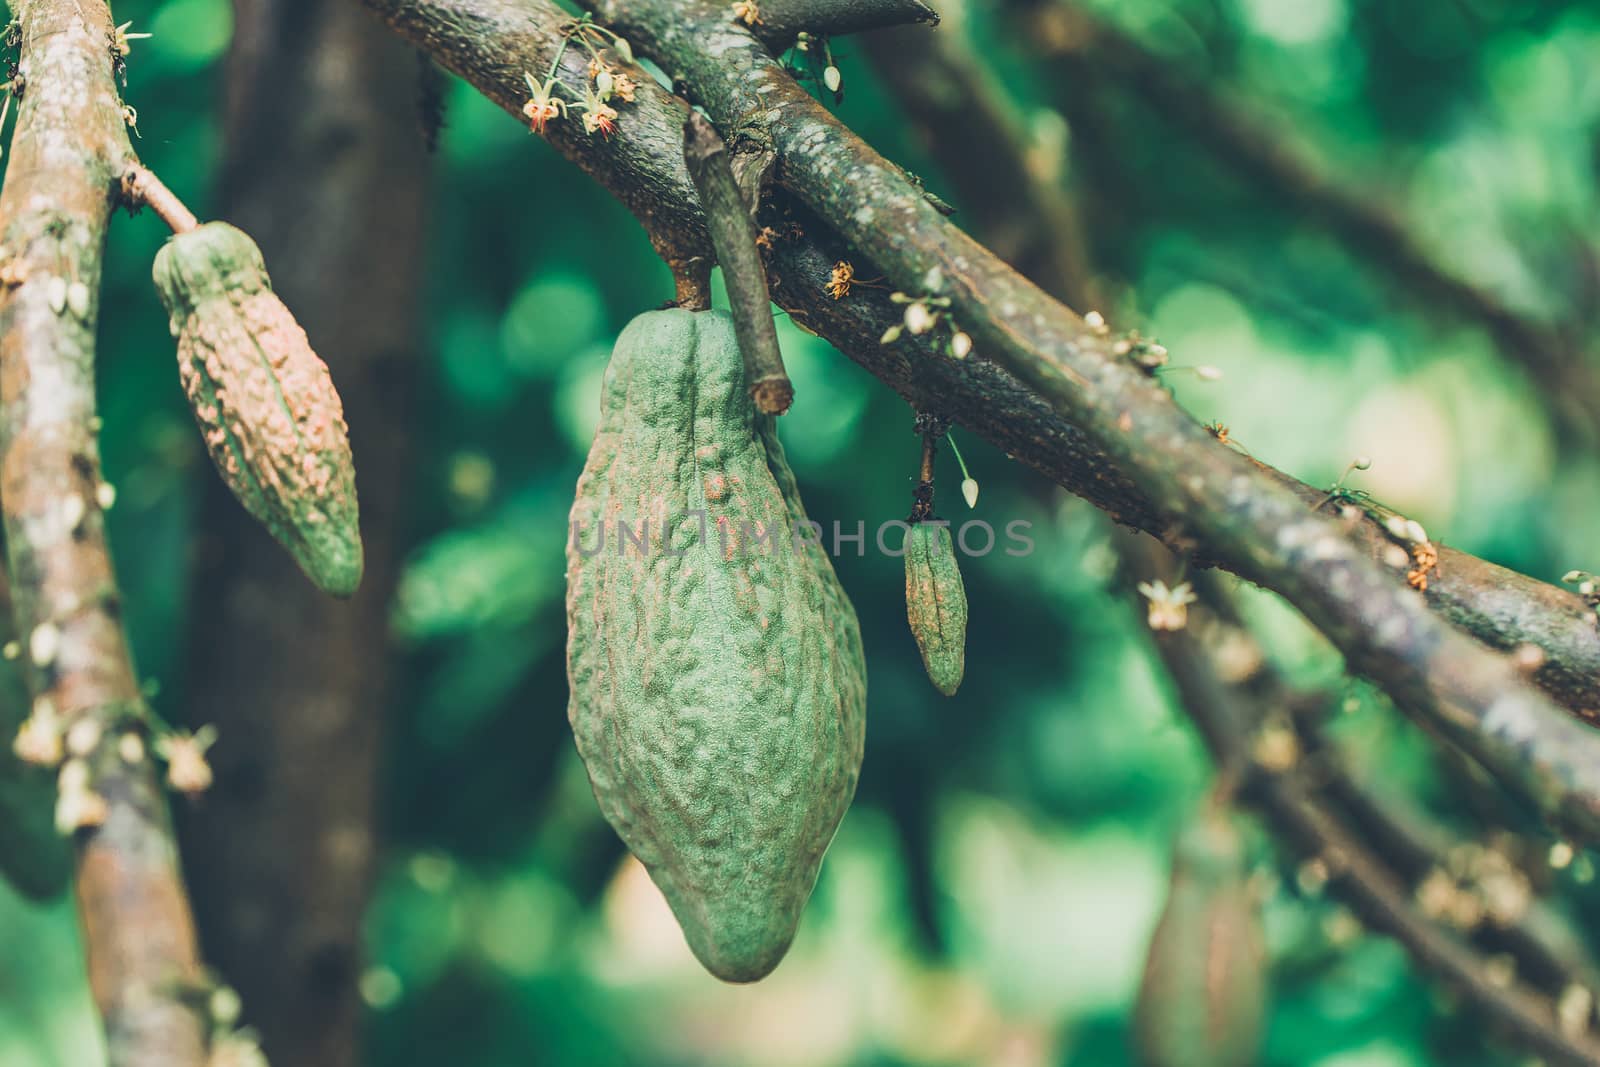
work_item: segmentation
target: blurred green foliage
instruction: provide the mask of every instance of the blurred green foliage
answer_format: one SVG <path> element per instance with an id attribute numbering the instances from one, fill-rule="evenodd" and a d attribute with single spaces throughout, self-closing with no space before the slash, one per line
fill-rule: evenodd
<path id="1" fill-rule="evenodd" d="M 836 560 L 860 615 L 870 664 L 868 754 L 858 800 L 834 844 L 793 954 L 756 988 L 723 987 L 697 969 L 657 893 L 599 820 L 565 723 L 562 541 L 573 487 L 596 420 L 597 386 L 613 337 L 631 316 L 671 298 L 670 278 L 633 221 L 597 186 L 469 89 L 451 92 L 434 217 L 410 562 L 393 614 L 402 676 L 390 714 L 384 872 L 369 922 L 370 1062 L 378 1066 L 629 1065 L 1104 1067 L 1127 1062 L 1127 1014 L 1146 940 L 1163 897 L 1169 836 L 1208 780 L 1202 751 L 1172 702 L 1114 570 L 1104 520 L 969 436 L 960 438 L 983 492 L 978 517 L 1033 522 L 1032 556 L 991 555 L 964 565 L 972 618 L 966 685 L 948 700 L 926 683 L 904 619 L 901 563 L 868 549 Z M 1592 533 L 1600 524 L 1594 459 L 1559 456 L 1536 399 L 1479 334 L 1420 318 L 1387 281 L 1269 195 L 1242 182 L 1134 98 L 1113 97 L 1118 231 L 1096 229 L 1098 261 L 1136 296 L 1107 314 L 1162 338 L 1178 361 L 1221 366 L 1221 383 L 1171 378 L 1191 412 L 1224 422 L 1257 456 L 1313 482 L 1328 482 L 1359 452 L 1376 460 L 1359 483 L 1455 545 L 1550 580 L 1572 566 L 1595 568 Z M 1383 191 L 1439 257 L 1530 313 L 1595 333 L 1600 10 L 1560 0 L 1102 0 L 1096 5 L 1155 48 L 1280 116 L 1333 169 Z M 163 228 L 149 216 L 116 223 L 101 323 L 105 468 L 120 491 L 111 524 L 138 661 L 165 708 L 182 689 L 187 561 L 198 486 L 212 476 L 185 411 L 148 269 Z M 1513 1063 L 1381 939 L 1350 938 L 1348 921 L 1284 873 L 1266 915 L 1279 970 L 1265 1063 L 1349 1067 Z M 919 451 L 904 404 L 826 344 L 779 321 L 799 400 L 781 430 L 814 519 L 869 527 L 905 514 Z M 127 99 L 138 108 L 144 159 L 205 216 L 218 161 L 217 88 L 232 27 L 227 0 L 122 0 L 116 14 L 155 35 L 134 48 Z M 42 907 L 0 894 L 0 1067 L 84 1067 L 100 1056 L 67 901 Z M 1425 745 L 1365 688 L 1341 681 L 1339 658 L 1278 601 L 1245 588 L 1247 606 L 1285 670 L 1351 696 L 1340 734 L 1392 782 L 1439 795 Z M 849 42 L 840 42 L 845 121 L 944 194 L 940 179 Z M 984 41 L 1036 130 L 1059 132 L 1046 83 L 983 4 L 940 30 Z M 939 473 L 946 512 L 961 509 L 948 454 Z"/>

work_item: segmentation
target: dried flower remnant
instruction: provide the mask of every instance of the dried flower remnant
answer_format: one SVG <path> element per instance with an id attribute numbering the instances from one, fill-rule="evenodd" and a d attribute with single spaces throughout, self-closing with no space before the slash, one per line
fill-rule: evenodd
<path id="1" fill-rule="evenodd" d="M 763 20 L 761 16 L 758 3 L 754 0 L 738 0 L 732 6 L 732 13 L 735 20 L 743 23 L 748 26 L 763 24 Z"/>
<path id="2" fill-rule="evenodd" d="M 850 262 L 841 260 L 833 265 L 826 288 L 828 295 L 835 300 L 842 299 L 850 293 L 855 274 L 854 267 Z M 771 231 L 762 231 L 766 233 Z"/>
<path id="3" fill-rule="evenodd" d="M 342 406 L 326 366 L 311 348 L 305 334 L 273 290 L 258 248 L 247 235 L 226 223 L 212 222 L 173 237 L 156 256 L 154 277 L 177 333 L 180 378 L 215 466 L 236 497 L 291 554 L 317 586 L 338 597 L 354 594 L 363 571 L 354 468 Z"/>

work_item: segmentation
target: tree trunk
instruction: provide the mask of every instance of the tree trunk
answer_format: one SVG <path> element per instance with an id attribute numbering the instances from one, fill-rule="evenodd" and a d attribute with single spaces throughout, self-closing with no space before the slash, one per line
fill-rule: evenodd
<path id="1" fill-rule="evenodd" d="M 287 555 L 213 478 L 207 490 L 193 596 L 189 718 L 218 724 L 217 785 L 184 819 L 184 849 L 207 957 L 237 986 L 272 1062 L 302 1067 L 342 1067 L 358 1062 L 362 920 L 374 871 L 376 778 L 388 661 L 387 614 L 400 558 L 403 487 L 409 464 L 418 297 L 422 271 L 428 157 L 417 123 L 417 59 L 354 5 L 298 0 L 235 0 L 237 25 L 226 85 L 227 144 L 220 212 L 259 240 L 276 288 L 306 328 L 343 398 L 356 460 L 366 562 L 365 585 L 350 603 L 318 593 Z"/>

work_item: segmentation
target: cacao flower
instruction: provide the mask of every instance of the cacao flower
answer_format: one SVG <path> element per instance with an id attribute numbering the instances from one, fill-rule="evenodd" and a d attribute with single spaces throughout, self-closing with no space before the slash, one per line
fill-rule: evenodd
<path id="1" fill-rule="evenodd" d="M 303 330 L 273 291 L 259 249 L 245 233 L 226 223 L 212 222 L 172 237 L 156 256 L 153 275 L 177 338 L 180 378 L 214 464 L 231 491 L 286 549 L 319 587 L 336 596 L 351 596 L 359 584 L 363 567 L 353 463 L 342 406 L 326 366 L 312 350 Z"/>
<path id="2" fill-rule="evenodd" d="M 1256 1061 L 1262 1033 L 1266 994 L 1266 961 L 1258 911 L 1249 883 L 1242 840 L 1222 808 L 1208 808 L 1181 832 L 1175 847 L 1169 896 L 1150 945 L 1135 1012 L 1135 1034 L 1144 1067 L 1248 1067 Z"/>

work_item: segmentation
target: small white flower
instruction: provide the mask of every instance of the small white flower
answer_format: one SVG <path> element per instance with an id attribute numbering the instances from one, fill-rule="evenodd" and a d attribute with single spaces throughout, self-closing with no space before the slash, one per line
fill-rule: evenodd
<path id="1" fill-rule="evenodd" d="M 904 315 L 904 325 L 914 335 L 921 334 L 932 328 L 934 322 L 934 318 L 927 305 L 919 301 L 907 305 Z"/>
<path id="2" fill-rule="evenodd" d="M 1220 380 L 1223 376 L 1221 369 L 1214 366 L 1206 365 L 1202 365 L 1195 368 L 1196 375 L 1203 380 L 1210 381 Z"/>
<path id="3" fill-rule="evenodd" d="M 39 625 L 30 633 L 29 644 L 30 658 L 36 667 L 44 668 L 53 663 L 60 648 L 60 631 L 54 624 L 46 622 Z"/>
<path id="4" fill-rule="evenodd" d="M 1084 323 L 1094 332 L 1101 335 L 1107 331 L 1107 324 L 1104 317 L 1100 312 L 1091 310 L 1084 315 Z"/>
<path id="5" fill-rule="evenodd" d="M 842 82 L 842 78 L 841 73 L 836 66 L 830 65 L 825 68 L 823 75 L 824 84 L 829 91 L 837 93 Z"/>
<path id="6" fill-rule="evenodd" d="M 81 718 L 70 727 L 66 736 L 66 748 L 73 757 L 86 757 L 92 753 L 101 739 L 102 729 L 98 721 L 92 718 Z"/>
<path id="7" fill-rule="evenodd" d="M 958 331 L 952 336 L 951 345 L 951 353 L 955 358 L 964 359 L 971 353 L 973 345 L 972 337 L 963 331 Z"/>
<path id="8" fill-rule="evenodd" d="M 1187 621 L 1187 605 L 1196 601 L 1196 597 L 1189 582 L 1183 582 L 1170 590 L 1163 581 L 1139 583 L 1137 589 L 1148 601 L 1147 622 L 1150 629 L 1158 631 L 1176 631 L 1185 628 Z"/>
<path id="9" fill-rule="evenodd" d="M 116 498 L 116 489 L 111 483 L 101 482 L 96 488 L 95 495 L 97 503 L 102 510 L 108 510 L 114 505 Z"/>
<path id="10" fill-rule="evenodd" d="M 962 493 L 969 509 L 975 509 L 979 494 L 979 484 L 975 479 L 968 477 L 961 484 Z"/>

